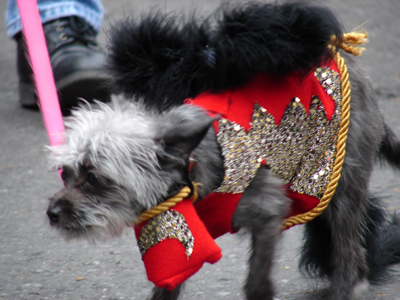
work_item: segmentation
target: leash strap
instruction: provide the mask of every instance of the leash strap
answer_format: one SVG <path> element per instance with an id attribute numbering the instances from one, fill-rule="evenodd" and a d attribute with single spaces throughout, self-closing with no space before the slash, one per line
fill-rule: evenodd
<path id="1" fill-rule="evenodd" d="M 41 110 L 43 115 L 44 122 L 50 142 L 50 146 L 55 146 L 60 145 L 63 141 L 64 126 L 53 75 L 42 25 L 36 0 L 17 0 L 19 10 L 23 27 L 23 31 L 26 42 L 32 68 Z"/>

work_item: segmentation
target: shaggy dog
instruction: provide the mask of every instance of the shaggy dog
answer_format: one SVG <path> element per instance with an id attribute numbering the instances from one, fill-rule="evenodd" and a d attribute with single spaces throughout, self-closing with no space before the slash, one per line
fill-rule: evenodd
<path id="1" fill-rule="evenodd" d="M 200 216 L 222 201 L 223 197 L 214 197 L 210 206 L 202 205 L 211 194 L 239 194 L 231 214 L 227 218 L 228 227 L 223 233 L 207 227 L 212 237 L 241 229 L 251 234 L 251 251 L 245 293 L 247 300 L 273 299 L 273 286 L 270 273 L 276 245 L 279 239 L 283 220 L 289 215 L 295 201 L 290 196 L 296 191 L 297 195 L 309 194 L 319 201 L 326 186 L 319 176 L 329 181 L 330 164 L 317 167 L 318 172 L 311 176 L 322 186 L 318 190 L 311 184 L 296 188 L 292 164 L 278 168 L 280 156 L 272 148 L 283 146 L 283 157 L 300 168 L 310 163 L 306 160 L 317 144 L 327 148 L 319 153 L 325 164 L 335 157 L 336 134 L 324 141 L 329 132 L 337 132 L 338 102 L 332 105 L 330 114 L 328 107 L 332 100 L 342 96 L 330 89 L 331 81 L 339 78 L 332 59 L 341 43 L 342 30 L 330 10 L 301 3 L 277 4 L 250 3 L 239 7 L 219 10 L 214 20 L 178 22 L 175 16 L 152 13 L 138 23 L 127 21 L 116 26 L 111 35 L 109 66 L 115 80 L 116 92 L 127 100 L 115 100 L 109 105 L 99 104 L 99 108 L 81 107 L 68 119 L 65 145 L 52 149 L 53 166 L 63 170 L 62 175 L 65 186 L 52 198 L 47 212 L 51 224 L 67 238 L 85 238 L 91 241 L 120 235 L 125 226 L 137 221 L 140 214 L 165 200 L 185 186 L 194 190 L 192 182 L 199 183 L 197 202 L 193 205 Z M 351 59 L 343 53 L 349 72 L 351 87 L 351 108 L 345 156 L 339 181 L 329 205 L 323 213 L 305 225 L 305 235 L 300 264 L 308 273 L 329 279 L 331 283 L 329 300 L 359 299 L 370 282 L 378 282 L 387 275 L 387 267 L 400 261 L 400 224 L 397 216 L 389 216 L 376 198 L 368 193 L 368 184 L 376 157 L 386 161 L 395 168 L 400 169 L 400 143 L 385 123 L 374 98 L 374 93 L 369 82 Z M 260 139 L 253 131 L 257 122 L 270 122 L 271 118 L 276 120 L 267 128 L 281 140 L 276 144 L 270 139 L 262 139 L 263 151 L 273 151 L 242 163 L 242 167 L 255 167 L 238 179 L 232 177 L 239 167 L 229 160 L 226 143 L 232 146 L 235 132 Z M 223 113 L 200 104 L 222 107 L 239 95 L 246 99 L 236 110 L 249 106 L 249 120 L 240 125 L 225 118 Z M 318 92 L 288 99 L 275 98 L 272 108 L 265 109 L 262 101 L 271 94 L 286 93 L 294 84 L 300 88 L 294 92 L 303 95 L 309 81 Z M 155 287 L 152 299 L 178 299 L 181 281 L 173 288 Z M 199 237 L 187 237 L 185 262 L 194 257 Z M 308 146 L 313 136 L 302 130 L 316 125 L 320 136 Z M 281 117 L 266 114 L 281 104 Z M 189 224 L 187 232 L 195 230 L 183 213 L 176 216 Z M 321 123 L 315 124 L 311 117 L 316 111 L 322 116 Z M 294 133 L 286 136 L 283 123 Z M 250 153 L 251 148 L 244 148 L 243 157 Z M 335 128 L 324 130 L 327 122 Z M 193 98 L 189 104 L 182 105 L 187 98 Z M 293 115 L 297 118 L 291 124 L 288 120 Z M 330 85 L 322 90 L 320 83 Z M 288 140 L 295 140 L 293 145 L 286 144 Z M 329 74 L 329 81 L 323 79 Z"/>

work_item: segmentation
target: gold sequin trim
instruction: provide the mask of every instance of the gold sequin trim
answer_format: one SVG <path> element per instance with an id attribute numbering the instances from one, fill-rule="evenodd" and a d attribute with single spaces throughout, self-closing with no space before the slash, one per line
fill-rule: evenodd
<path id="1" fill-rule="evenodd" d="M 327 92 L 335 102 L 335 111 L 330 121 L 327 117 L 323 105 L 316 95 L 312 98 L 308 116 L 305 108 L 298 97 L 292 99 L 286 108 L 279 126 L 275 123 L 274 117 L 267 110 L 256 103 L 254 109 L 251 126 L 248 132 L 240 125 L 225 119 L 219 120 L 219 131 L 217 139 L 221 147 L 224 159 L 225 175 L 223 183 L 216 191 L 222 193 L 243 193 L 254 177 L 263 160 L 271 168 L 272 172 L 286 184 L 290 184 L 290 190 L 321 198 L 329 182 L 336 153 L 335 145 L 341 119 L 341 107 L 340 78 L 338 74 L 329 68 L 318 68 L 315 72 L 316 77 Z"/>
<path id="2" fill-rule="evenodd" d="M 149 248 L 153 246 L 167 238 L 173 239 L 177 239 L 181 242 L 185 249 L 185 253 L 189 259 L 193 251 L 194 243 L 194 238 L 189 228 L 183 215 L 175 210 L 168 210 L 152 218 L 142 229 L 138 241 L 139 250 L 143 256 Z"/>

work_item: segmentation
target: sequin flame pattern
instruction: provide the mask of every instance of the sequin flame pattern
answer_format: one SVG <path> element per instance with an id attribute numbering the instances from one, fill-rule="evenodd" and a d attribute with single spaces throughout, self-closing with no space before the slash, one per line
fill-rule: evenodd
<path id="1" fill-rule="evenodd" d="M 139 250 L 143 256 L 149 248 L 166 239 L 167 237 L 171 239 L 177 239 L 181 242 L 185 249 L 185 253 L 189 259 L 193 251 L 194 243 L 194 238 L 189 228 L 183 215 L 175 210 L 168 210 L 152 218 L 142 229 L 138 241 Z"/>
<path id="2" fill-rule="evenodd" d="M 290 184 L 290 189 L 301 194 L 306 194 L 321 199 L 328 185 L 334 164 L 336 149 L 335 145 L 340 127 L 341 117 L 341 84 L 339 74 L 327 67 L 316 69 L 314 74 L 325 90 L 335 102 L 335 110 L 330 122 L 326 116 L 325 109 L 316 95 L 312 98 L 308 116 L 300 98 L 290 100 L 278 127 L 273 116 L 267 110 L 256 103 L 254 109 L 250 128 L 248 132 L 240 125 L 226 119 L 219 120 L 219 131 L 217 138 L 222 150 L 222 154 L 224 158 L 225 176 L 223 183 L 216 191 L 222 193 L 243 193 L 254 177 L 264 159 L 274 174 L 286 184 Z"/>

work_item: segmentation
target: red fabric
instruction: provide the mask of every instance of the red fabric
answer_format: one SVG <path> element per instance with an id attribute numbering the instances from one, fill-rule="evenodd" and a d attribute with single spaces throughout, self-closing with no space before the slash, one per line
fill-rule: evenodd
<path id="1" fill-rule="evenodd" d="M 228 232 L 233 233 L 237 232 L 232 227 L 231 220 L 233 214 L 242 195 L 242 194 L 213 193 L 212 193 L 203 199 L 195 203 L 195 208 L 199 216 L 206 227 L 211 236 L 215 239 L 223 235 Z"/>
<path id="2" fill-rule="evenodd" d="M 183 215 L 190 230 L 194 238 L 194 245 L 192 254 L 188 258 L 185 252 L 185 247 L 176 239 L 172 239 L 168 238 L 149 248 L 142 258 L 148 278 L 152 282 L 158 287 L 172 290 L 182 283 L 188 278 L 194 274 L 207 262 L 212 264 L 216 262 L 222 257 L 221 250 L 210 235 L 197 214 L 190 200 L 184 200 L 171 209 L 177 211 Z M 134 227 L 136 236 L 138 238 L 143 227 L 148 222 L 144 222 Z"/>
<path id="3" fill-rule="evenodd" d="M 291 204 L 291 209 L 290 213 L 285 217 L 287 218 L 293 216 L 294 216 L 305 213 L 311 210 L 318 205 L 320 201 L 316 198 L 315 197 L 304 194 L 300 194 L 296 192 L 294 192 L 289 189 L 287 189 L 287 193 L 289 198 L 293 200 Z"/>
<path id="4" fill-rule="evenodd" d="M 203 93 L 192 99 L 187 99 L 185 103 L 197 105 L 205 109 L 212 115 L 219 114 L 224 118 L 231 120 L 239 124 L 247 131 L 250 127 L 250 123 L 254 108 L 254 104 L 257 103 L 263 107 L 274 116 L 275 122 L 279 125 L 280 121 L 289 102 L 295 97 L 299 97 L 308 114 L 312 96 L 317 95 L 323 104 L 327 115 L 328 120 L 330 120 L 334 112 L 335 107 L 332 99 L 326 92 L 312 72 L 302 76 L 295 73 L 284 76 L 258 74 L 252 81 L 241 87 L 233 90 L 229 90 L 216 94 L 208 92 Z M 334 61 L 330 61 L 320 67 L 326 66 L 338 73 L 340 73 Z M 214 125 L 218 133 L 218 121 Z"/>

